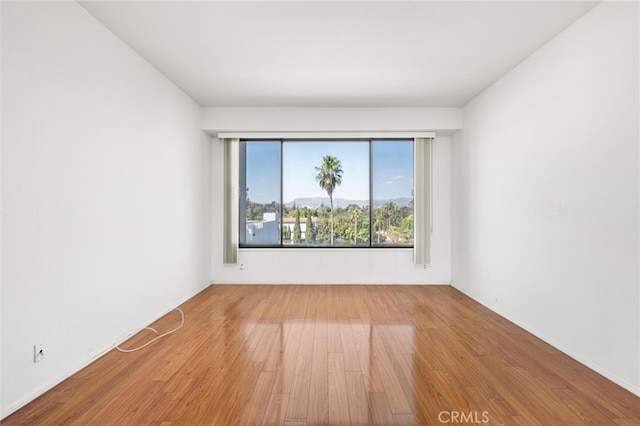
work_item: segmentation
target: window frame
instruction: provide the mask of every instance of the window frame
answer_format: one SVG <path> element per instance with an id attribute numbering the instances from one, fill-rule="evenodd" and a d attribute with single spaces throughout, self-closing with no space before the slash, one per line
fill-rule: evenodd
<path id="1" fill-rule="evenodd" d="M 415 249 L 415 233 L 414 240 L 411 244 L 373 244 L 374 233 L 373 228 L 374 219 L 373 194 L 373 143 L 377 141 L 410 142 L 412 146 L 412 165 L 415 160 L 415 139 L 405 137 L 390 137 L 324 138 L 239 138 L 240 145 L 247 142 L 260 143 L 279 142 L 280 169 L 279 200 L 278 222 L 279 230 L 279 242 L 274 244 L 247 244 L 242 241 L 242 225 L 246 224 L 246 220 L 239 220 L 238 227 L 238 249 L 302 249 L 309 250 L 318 249 L 322 250 L 329 249 L 351 250 L 356 249 Z M 283 174 L 284 164 L 284 143 L 298 143 L 299 142 L 342 142 L 346 143 L 357 142 L 368 142 L 368 159 L 369 171 L 368 175 L 369 215 L 369 238 L 368 245 L 335 245 L 325 244 L 321 245 L 293 244 L 285 244 L 283 223 L 285 206 L 284 199 L 284 178 Z M 243 206 L 242 197 L 246 197 L 246 189 L 238 191 L 238 198 L 239 206 Z M 245 176 L 244 180 L 246 184 L 246 159 L 244 163 L 245 168 L 238 167 L 239 181 L 243 182 L 241 175 L 244 170 Z M 415 188 L 415 168 L 412 174 L 412 199 L 415 203 L 414 192 Z M 238 211 L 238 219 L 244 214 L 246 218 L 246 204 L 244 211 L 240 207 Z M 415 218 L 415 204 L 412 209 Z"/>

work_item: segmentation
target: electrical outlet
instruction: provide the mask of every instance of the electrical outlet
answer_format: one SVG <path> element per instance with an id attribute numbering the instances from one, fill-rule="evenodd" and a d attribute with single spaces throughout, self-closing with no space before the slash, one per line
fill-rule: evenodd
<path id="1" fill-rule="evenodd" d="M 45 357 L 44 345 L 40 343 L 41 344 L 38 344 L 34 345 L 34 363 L 37 363 L 43 360 Z"/>

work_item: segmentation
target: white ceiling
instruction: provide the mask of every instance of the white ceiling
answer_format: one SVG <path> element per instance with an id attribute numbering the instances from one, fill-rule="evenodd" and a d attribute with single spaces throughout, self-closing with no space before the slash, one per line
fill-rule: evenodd
<path id="1" fill-rule="evenodd" d="M 572 1 L 494 2 L 399 2 L 324 1 L 316 2 L 293 1 L 283 2 L 210 2 L 88 1 L 80 4 L 121 39 L 140 54 L 202 106 L 271 107 L 458 107 L 463 105 L 595 6 L 597 2 Z"/>

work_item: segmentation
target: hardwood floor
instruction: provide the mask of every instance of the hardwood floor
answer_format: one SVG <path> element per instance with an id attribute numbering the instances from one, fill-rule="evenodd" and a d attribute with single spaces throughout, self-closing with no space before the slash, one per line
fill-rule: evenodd
<path id="1" fill-rule="evenodd" d="M 640 399 L 495 314 L 449 286 L 257 286 L 223 285 L 210 287 L 181 306 L 187 319 L 182 329 L 136 353 L 111 352 L 4 420 L 3 425 L 107 424 L 112 425 L 164 424 L 203 425 L 429 425 L 471 423 L 545 425 L 578 424 L 640 425 Z M 153 325 L 161 333 L 175 327 L 181 319 L 175 311 Z M 144 331 L 122 346 L 133 347 L 151 337 Z"/>

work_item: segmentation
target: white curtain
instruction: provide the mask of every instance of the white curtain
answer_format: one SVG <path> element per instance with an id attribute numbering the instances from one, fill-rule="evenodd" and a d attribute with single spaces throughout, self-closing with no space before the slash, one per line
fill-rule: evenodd
<path id="1" fill-rule="evenodd" d="M 238 192 L 239 174 L 238 167 L 239 139 L 223 139 L 224 147 L 224 207 L 223 224 L 224 228 L 223 233 L 223 264 L 236 264 L 238 257 L 238 238 L 239 232 L 238 223 L 239 205 Z"/>
<path id="2" fill-rule="evenodd" d="M 430 239 L 432 230 L 431 227 L 431 172 L 432 138 L 414 138 L 414 176 L 415 180 L 414 185 L 414 263 L 426 265 L 430 263 Z"/>

